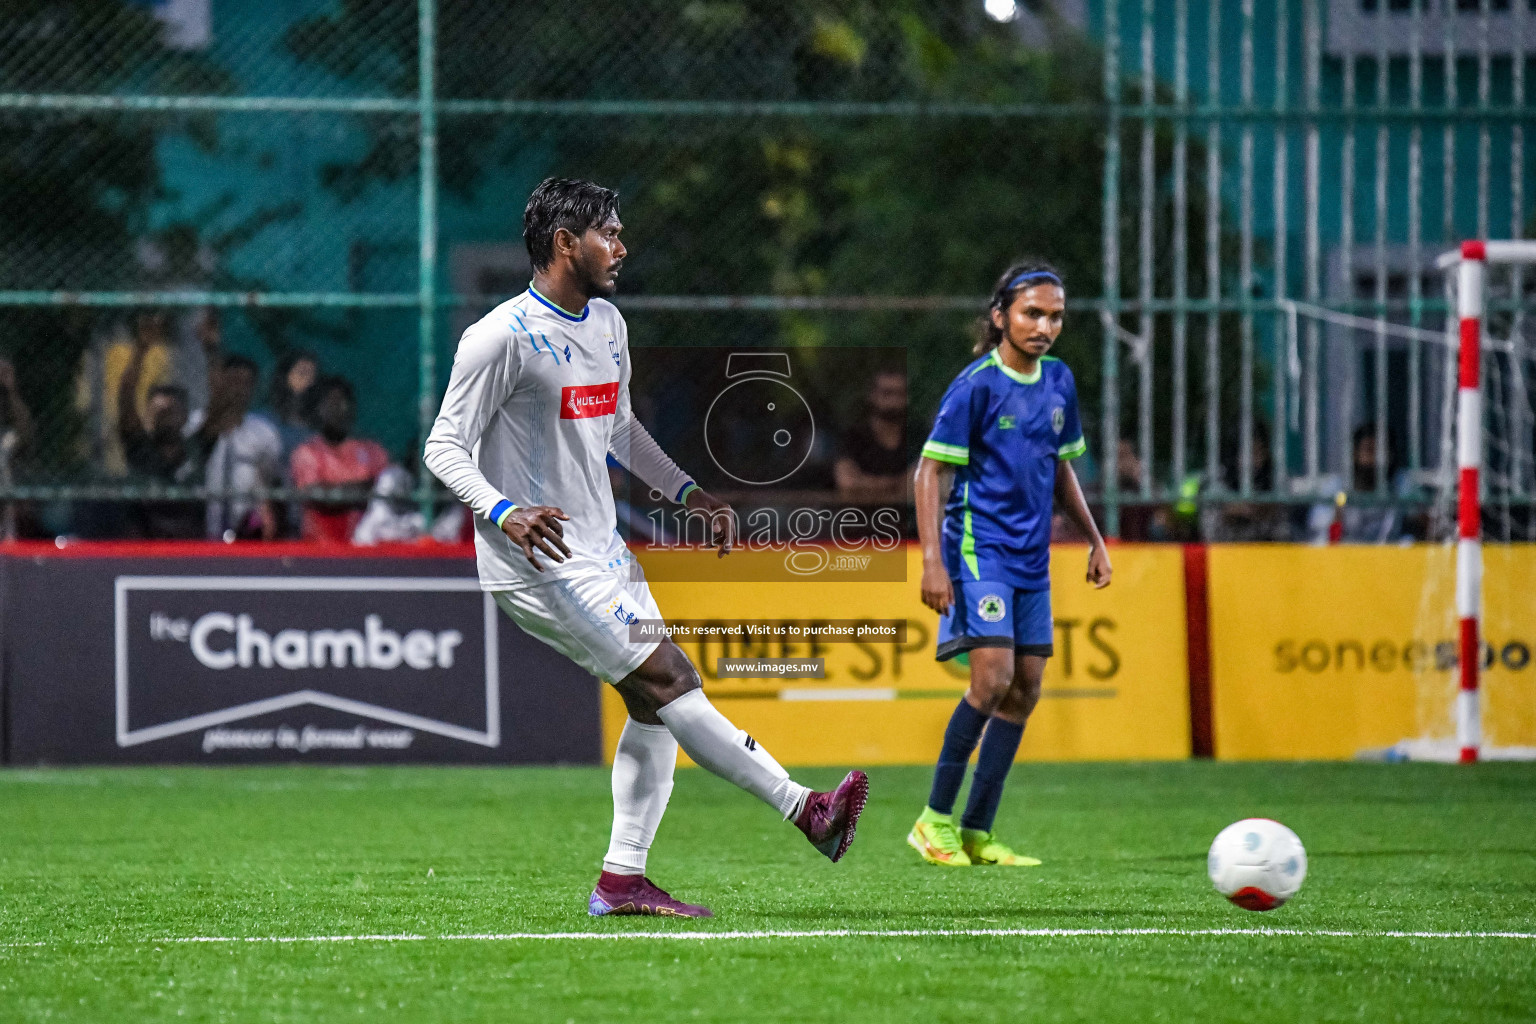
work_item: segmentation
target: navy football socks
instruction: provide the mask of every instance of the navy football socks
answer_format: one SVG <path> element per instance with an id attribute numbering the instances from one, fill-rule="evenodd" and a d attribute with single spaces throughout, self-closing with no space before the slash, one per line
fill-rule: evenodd
<path id="1" fill-rule="evenodd" d="M 1005 782 L 1020 744 L 1024 729 L 1023 725 L 993 717 L 989 721 L 981 744 L 977 767 L 973 777 L 967 805 L 961 820 L 961 828 L 990 832 L 999 806 Z"/>
<path id="2" fill-rule="evenodd" d="M 962 783 L 971 755 L 975 750 L 988 718 L 962 699 L 953 713 L 947 728 L 934 774 L 928 807 L 941 814 L 951 814 Z"/>

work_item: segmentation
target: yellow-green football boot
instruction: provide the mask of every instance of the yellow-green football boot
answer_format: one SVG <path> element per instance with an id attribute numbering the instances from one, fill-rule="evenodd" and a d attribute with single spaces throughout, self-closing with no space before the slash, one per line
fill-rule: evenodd
<path id="1" fill-rule="evenodd" d="M 969 866 L 971 862 L 962 848 L 961 837 L 954 824 L 952 814 L 940 814 L 926 807 L 907 837 L 907 842 L 927 863 L 942 866 Z"/>
<path id="2" fill-rule="evenodd" d="M 961 829 L 960 835 L 963 852 L 972 865 L 1030 867 L 1040 866 L 1042 862 L 1038 859 L 1019 854 L 996 839 L 992 833 L 969 829 Z"/>

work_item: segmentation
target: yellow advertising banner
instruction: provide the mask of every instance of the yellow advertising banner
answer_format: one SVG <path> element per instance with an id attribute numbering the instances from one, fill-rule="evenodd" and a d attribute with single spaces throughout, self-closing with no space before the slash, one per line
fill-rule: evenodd
<path id="1" fill-rule="evenodd" d="M 708 695 L 735 724 L 749 732 L 786 765 L 929 763 L 936 757 L 945 725 L 967 682 L 966 666 L 933 660 L 938 619 L 919 599 L 920 551 L 907 547 L 905 582 L 671 582 L 689 574 L 658 560 L 702 557 L 694 553 L 640 552 L 661 612 L 670 621 L 824 623 L 845 620 L 904 621 L 905 639 L 829 642 L 821 640 L 685 638 L 678 642 L 700 670 Z M 1113 549 L 1114 583 L 1100 592 L 1085 584 L 1086 547 L 1065 545 L 1052 551 L 1054 656 L 1048 663 L 1041 702 L 1028 725 L 1019 757 L 1032 760 L 1169 759 L 1187 757 L 1190 745 L 1182 556 L 1180 548 L 1126 545 Z M 717 663 L 724 657 L 824 658 L 824 679 L 721 678 Z M 621 700 L 605 686 L 603 730 L 609 759 L 625 717 Z"/>
<path id="2" fill-rule="evenodd" d="M 1448 546 L 1380 547 L 1357 546 L 1215 545 L 1208 552 L 1215 746 L 1217 757 L 1237 759 L 1347 758 L 1384 750 L 1406 739 L 1450 739 L 1456 679 L 1455 551 Z M 1536 545 L 1488 545 L 1485 555 L 1483 653 L 1484 741 L 1495 746 L 1536 746 L 1536 583 Z"/>

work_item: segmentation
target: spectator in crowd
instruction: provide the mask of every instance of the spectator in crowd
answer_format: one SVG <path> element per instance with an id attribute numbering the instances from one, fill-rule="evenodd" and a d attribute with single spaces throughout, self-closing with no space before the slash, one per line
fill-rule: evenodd
<path id="1" fill-rule="evenodd" d="M 908 399 L 905 374 L 897 370 L 880 370 L 873 378 L 859 419 L 844 435 L 834 466 L 834 478 L 839 497 L 845 501 L 869 504 L 905 503 L 911 483 L 911 462 L 907 449 L 906 426 Z"/>
<path id="2" fill-rule="evenodd" d="M 426 519 L 413 500 L 413 483 L 410 473 L 403 467 L 392 465 L 379 474 L 366 508 L 352 532 L 351 542 L 360 546 L 370 546 L 382 543 L 403 543 L 417 541 L 429 532 Z"/>
<path id="3" fill-rule="evenodd" d="M 191 413 L 186 389 L 174 384 L 157 384 L 149 390 L 142 419 L 135 400 L 151 339 L 138 337 L 119 383 L 119 434 L 129 472 L 143 482 L 171 486 L 197 486 L 204 438 L 187 434 Z M 135 536 L 153 539 L 194 539 L 204 536 L 205 510 L 199 502 L 182 500 L 148 500 L 128 510 L 128 530 Z"/>
<path id="4" fill-rule="evenodd" d="M 310 439 L 315 431 L 312 390 L 319 376 L 319 365 L 316 355 L 306 350 L 293 350 L 279 360 L 269 389 L 266 413 L 283 439 L 285 462 L 299 445 Z"/>
<path id="5" fill-rule="evenodd" d="M 1378 448 L 1375 424 L 1363 424 L 1355 429 L 1352 435 L 1353 489 L 1357 492 L 1373 492 L 1380 486 L 1384 475 L 1388 490 L 1396 490 L 1398 469 L 1395 459 L 1395 449 L 1389 436 L 1384 458 Z"/>
<path id="6" fill-rule="evenodd" d="M 15 367 L 9 358 L 0 357 L 0 445 L 7 455 L 28 449 L 34 436 L 34 424 L 32 414 L 19 389 Z"/>
<path id="7" fill-rule="evenodd" d="M 1140 503 L 1142 464 L 1135 440 L 1121 437 L 1117 443 L 1115 465 L 1116 479 L 1120 503 L 1120 526 L 1119 539 L 1132 542 L 1163 541 L 1171 539 L 1175 531 L 1168 505 Z M 1058 512 L 1052 517 L 1052 542 L 1057 543 L 1088 543 L 1088 538 L 1082 534 L 1066 515 Z M 1095 486 L 1095 516 L 1102 516 L 1100 494 Z M 1090 474 L 1079 472 L 1080 482 Z M 1090 455 L 1085 454 L 1079 461 L 1086 462 Z"/>
<path id="8" fill-rule="evenodd" d="M 1133 439 L 1123 437 L 1118 439 L 1116 453 L 1116 472 L 1117 486 L 1122 502 L 1136 501 L 1141 492 L 1142 463 Z M 1153 510 L 1152 506 L 1136 504 L 1122 504 L 1120 515 L 1120 539 L 1130 541 L 1148 541 Z"/>
<path id="9" fill-rule="evenodd" d="M 216 372 L 221 355 L 222 327 L 222 313 L 218 307 L 208 306 L 198 311 L 179 326 L 172 323 L 168 342 L 171 346 L 172 366 L 169 382 L 178 386 L 186 393 L 189 410 L 205 408 L 208 402 L 211 375 Z"/>
<path id="10" fill-rule="evenodd" d="M 11 485 L 14 481 L 15 459 L 30 446 L 33 435 L 33 419 L 29 408 L 20 392 L 13 363 L 8 358 L 0 357 L 0 485 Z M 0 508 L 0 539 L 13 540 L 18 535 L 18 511 L 15 503 L 7 501 Z"/>
<path id="11" fill-rule="evenodd" d="M 1202 534 L 1206 540 L 1236 542 L 1287 541 L 1293 538 L 1290 510 L 1284 503 L 1251 501 L 1234 498 L 1223 502 L 1209 505 L 1201 511 Z M 1271 494 L 1274 490 L 1276 475 L 1269 439 L 1269 426 L 1259 421 L 1254 421 L 1251 435 L 1252 469 L 1251 486 L 1255 494 Z M 1239 452 L 1233 447 L 1223 452 L 1224 487 L 1231 495 L 1241 492 L 1241 473 Z"/>
<path id="12" fill-rule="evenodd" d="M 356 401 L 352 387 L 344 377 L 325 377 L 315 384 L 315 412 L 318 434 L 294 450 L 290 463 L 290 477 L 295 487 L 372 487 L 379 476 L 389 465 L 389 458 L 383 446 L 376 441 L 351 437 L 356 417 Z M 333 502 L 310 500 L 304 503 L 301 534 L 304 539 L 347 543 L 362 517 L 366 501 Z"/>
<path id="13" fill-rule="evenodd" d="M 277 485 L 281 477 L 281 438 L 269 420 L 250 411 L 259 375 L 257 365 L 246 357 L 230 354 L 221 359 L 220 369 L 210 379 L 210 402 L 204 418 L 195 425 L 201 438 L 212 440 L 206 463 L 205 481 L 208 488 L 229 495 L 211 497 L 206 506 L 205 529 L 209 539 L 273 539 L 277 532 L 277 518 L 271 502 L 260 495 L 260 490 Z"/>
<path id="14" fill-rule="evenodd" d="M 105 476 L 123 477 L 129 472 L 119 430 L 121 378 L 136 350 L 143 350 L 136 389 L 132 394 L 135 409 L 141 415 L 150 390 L 158 385 L 171 383 L 174 375 L 174 355 L 169 336 L 169 321 L 165 311 L 146 308 L 134 313 L 126 326 L 120 325 L 85 353 L 77 383 L 76 406 L 88 421 L 88 457 Z"/>
<path id="15" fill-rule="evenodd" d="M 314 435 L 314 386 L 319 374 L 319 364 L 314 354 L 306 350 L 292 350 L 279 359 L 268 393 L 267 405 L 264 413 L 272 423 L 282 440 L 281 464 L 284 468 L 286 485 L 293 486 L 293 481 L 288 474 L 293 452 Z M 296 501 L 287 502 L 283 512 L 285 535 L 299 535 L 302 529 L 303 504 Z"/>
<path id="16" fill-rule="evenodd" d="M 1402 510 L 1395 504 L 1374 504 L 1369 501 L 1375 495 L 1379 480 L 1385 476 L 1391 496 L 1402 497 L 1407 480 L 1395 465 L 1395 449 L 1389 436 L 1384 459 L 1378 449 L 1375 424 L 1363 424 L 1352 433 L 1352 494 L 1367 499 L 1362 503 L 1346 502 L 1341 506 L 1333 502 L 1319 503 L 1311 509 L 1308 519 L 1309 535 L 1314 542 L 1322 543 L 1330 540 L 1330 531 L 1336 519 L 1339 525 L 1338 536 L 1343 542 L 1362 543 L 1392 543 L 1405 539 Z M 1336 476 L 1325 483 L 1325 489 L 1336 493 L 1343 490 L 1342 480 Z"/>

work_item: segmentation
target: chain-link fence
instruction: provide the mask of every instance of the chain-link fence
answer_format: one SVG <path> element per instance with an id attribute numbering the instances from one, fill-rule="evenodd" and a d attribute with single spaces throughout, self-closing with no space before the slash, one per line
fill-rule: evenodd
<path id="1" fill-rule="evenodd" d="M 12 438 L 0 483 L 14 529 L 38 535 L 297 530 L 283 509 L 230 513 L 252 489 L 284 501 L 290 451 L 314 425 L 308 381 L 339 373 L 354 386 L 358 432 L 412 471 L 461 327 L 528 280 L 519 220 L 526 193 L 549 173 L 592 177 L 622 191 L 629 259 L 620 301 L 637 346 L 898 346 L 907 349 L 911 435 L 921 434 L 944 386 L 970 357 L 969 329 L 997 272 L 1023 252 L 1048 257 L 1065 271 L 1073 310 L 1058 351 L 1076 372 L 1093 453 L 1085 472 L 1113 528 L 1132 536 L 1303 536 L 1307 502 L 1331 488 L 1358 491 L 1362 425 L 1410 490 L 1438 471 L 1440 366 L 1412 329 L 1438 329 L 1445 307 L 1432 257 L 1461 235 L 1522 235 L 1532 163 L 1524 145 L 1527 0 L 1152 2 L 744 2 L 539 4 L 411 1 L 21 0 L 0 10 L 0 346 L 15 370 L 0 369 L 0 413 Z M 250 408 L 262 410 L 281 447 L 270 465 L 243 466 L 233 441 Z M 1359 502 L 1400 500 L 1392 472 L 1377 472 Z M 414 500 L 428 506 L 440 498 L 418 472 Z"/>

